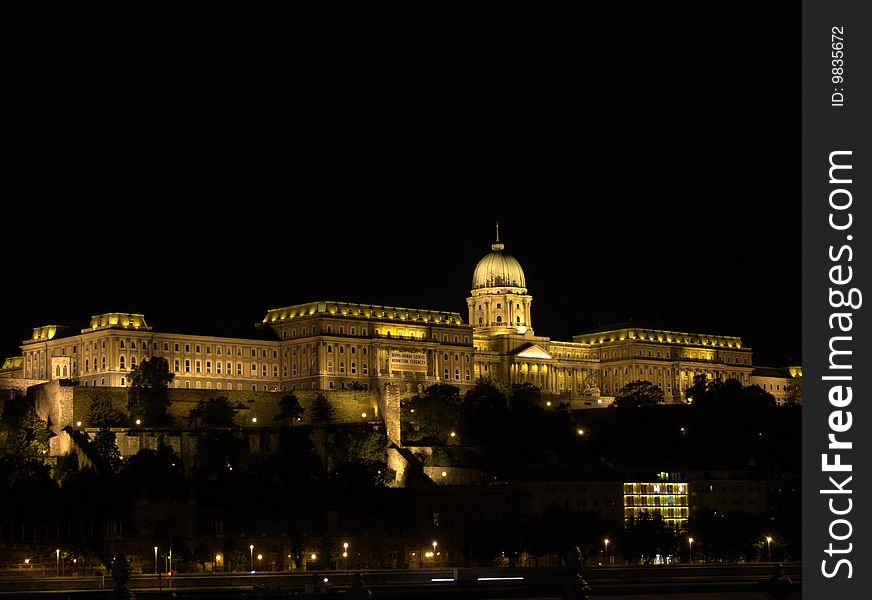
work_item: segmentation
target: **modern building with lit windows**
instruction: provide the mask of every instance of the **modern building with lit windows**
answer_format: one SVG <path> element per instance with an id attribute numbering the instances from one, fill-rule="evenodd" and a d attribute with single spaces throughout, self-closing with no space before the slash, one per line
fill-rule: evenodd
<path id="1" fill-rule="evenodd" d="M 661 481 L 637 482 L 624 482 L 623 487 L 623 496 L 624 516 L 626 521 L 637 520 L 643 515 L 652 516 L 656 513 L 660 514 L 665 524 L 676 529 L 684 529 L 689 516 L 688 491 L 688 483 L 665 478 Z"/>

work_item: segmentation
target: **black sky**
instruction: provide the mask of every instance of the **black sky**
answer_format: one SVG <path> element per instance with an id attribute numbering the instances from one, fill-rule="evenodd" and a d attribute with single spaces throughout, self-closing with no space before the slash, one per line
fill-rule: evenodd
<path id="1" fill-rule="evenodd" d="M 761 364 L 782 365 L 800 360 L 800 5 L 790 2 L 529 3 L 525 5 L 444 3 L 287 4 L 279 10 L 239 3 L 231 9 L 144 3 L 125 8 L 95 3 L 17 3 L 1 13 L 0 158 L 8 171 L 1 182 L 4 249 L 0 354 L 12 355 L 33 326 L 53 322 L 82 328 L 93 314 L 111 311 L 142 312 L 156 329 L 254 324 L 270 309 L 320 298 L 459 311 L 465 316 L 472 269 L 489 248 L 497 218 L 508 250 L 525 268 L 536 333 L 563 340 L 598 325 L 631 319 L 641 325 L 742 336 Z"/>

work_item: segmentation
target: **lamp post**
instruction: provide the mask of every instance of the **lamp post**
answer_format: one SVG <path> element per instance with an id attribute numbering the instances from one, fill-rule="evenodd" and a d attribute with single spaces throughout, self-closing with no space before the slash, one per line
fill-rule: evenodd
<path id="1" fill-rule="evenodd" d="M 693 560 L 692 551 L 692 545 L 694 541 L 694 537 L 690 537 L 688 538 L 689 548 L 689 560 L 692 565 Z"/>
<path id="2" fill-rule="evenodd" d="M 344 560 L 345 564 L 345 571 L 347 574 L 348 570 L 348 552 L 347 552 L 349 544 L 345 541 L 343 544 L 343 551 L 342 556 Z"/>
<path id="3" fill-rule="evenodd" d="M 56 549 L 56 576 L 59 577 L 60 575 L 60 566 L 59 557 L 60 549 Z"/>
<path id="4" fill-rule="evenodd" d="M 250 568 L 249 570 L 250 572 L 254 570 L 253 567 L 253 554 L 254 544 L 250 545 Z"/>
<path id="5" fill-rule="evenodd" d="M 213 570 L 213 572 L 217 573 L 219 568 L 219 564 L 222 558 L 220 554 L 215 555 L 215 566 Z"/>
<path id="6" fill-rule="evenodd" d="M 433 549 L 433 554 L 434 564 L 434 568 L 436 565 L 436 561 L 437 561 L 436 557 L 436 553 L 437 541 L 434 540 L 432 543 Z"/>
<path id="7" fill-rule="evenodd" d="M 771 536 L 767 536 L 766 538 L 767 544 L 767 548 L 768 562 L 772 563 L 771 558 L 771 543 L 773 538 Z"/>
<path id="8" fill-rule="evenodd" d="M 158 546 L 154 546 L 154 574 L 157 575 L 158 573 Z"/>
<path id="9" fill-rule="evenodd" d="M 605 537 L 604 541 L 605 561 L 606 564 L 608 564 L 609 555 L 608 554 L 608 549 L 609 539 Z"/>

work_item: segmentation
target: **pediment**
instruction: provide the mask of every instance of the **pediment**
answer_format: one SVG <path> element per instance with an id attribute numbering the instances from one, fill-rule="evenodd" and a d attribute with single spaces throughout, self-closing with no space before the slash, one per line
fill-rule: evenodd
<path id="1" fill-rule="evenodd" d="M 529 343 L 515 351 L 515 356 L 520 358 L 535 359 L 540 359 L 551 360 L 553 356 L 550 354 L 541 347 L 535 344 Z"/>

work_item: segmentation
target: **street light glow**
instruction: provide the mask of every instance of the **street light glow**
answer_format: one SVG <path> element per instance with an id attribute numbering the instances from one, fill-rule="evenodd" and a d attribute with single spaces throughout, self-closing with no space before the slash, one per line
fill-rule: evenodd
<path id="1" fill-rule="evenodd" d="M 141 424 L 141 420 L 140 419 L 136 419 L 135 423 L 136 425 L 140 425 Z"/>

